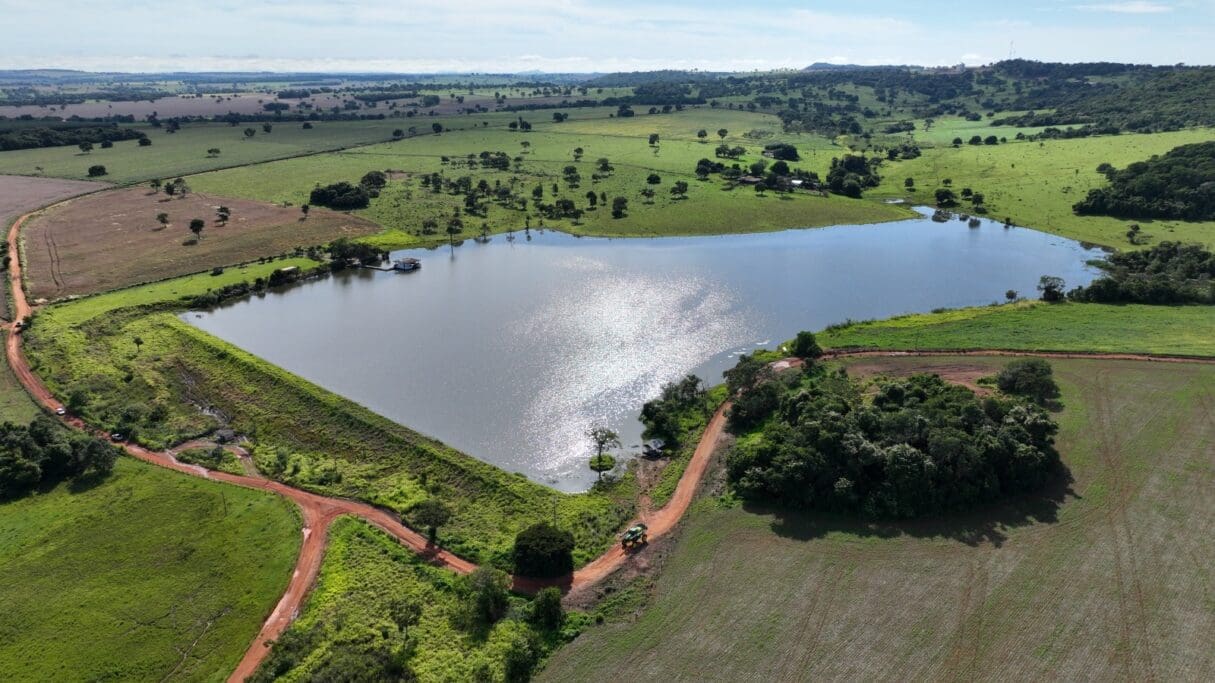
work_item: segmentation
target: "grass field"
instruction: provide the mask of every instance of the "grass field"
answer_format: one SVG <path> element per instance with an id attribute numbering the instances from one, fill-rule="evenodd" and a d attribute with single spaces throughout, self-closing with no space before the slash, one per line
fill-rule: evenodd
<path id="1" fill-rule="evenodd" d="M 1133 248 L 1126 239 L 1127 225 L 1138 222 L 1153 243 L 1165 240 L 1183 240 L 1215 246 L 1215 222 L 1150 221 L 1131 221 L 1105 217 L 1082 217 L 1073 215 L 1071 206 L 1085 197 L 1089 190 L 1107 184 L 1104 176 L 1096 172 L 1097 165 L 1108 162 L 1118 168 L 1162 154 L 1180 145 L 1215 139 L 1215 129 L 1199 129 L 1165 133 L 1110 136 L 1036 142 L 1011 142 L 1016 129 L 995 128 L 986 134 L 1008 135 L 1010 143 L 993 146 L 939 146 L 925 150 L 918 159 L 885 164 L 882 169 L 883 184 L 869 195 L 875 198 L 900 197 L 919 203 L 932 204 L 934 192 L 948 177 L 956 193 L 965 187 L 984 194 L 992 218 L 1011 217 L 1015 223 L 1083 241 L 1124 249 Z M 916 192 L 905 192 L 902 181 L 908 177 L 915 179 Z"/>
<path id="2" fill-rule="evenodd" d="M 900 525 L 867 525 L 822 515 L 779 515 L 702 501 L 688 519 L 640 617 L 591 629 L 554 656 L 539 680 L 1048 680 L 1208 680 L 1215 675 L 1215 655 L 1208 636 L 1215 628 L 1210 568 L 1215 558 L 1209 535 L 1215 512 L 1207 492 L 1215 481 L 1209 446 L 1215 442 L 1215 367 L 1107 361 L 1052 361 L 1063 392 L 1058 446 L 1074 480 L 1052 499 L 1022 502 L 956 519 Z M 958 359 L 897 359 L 891 369 L 940 364 L 985 364 L 994 370 L 1001 362 L 967 357 Z"/>
<path id="3" fill-rule="evenodd" d="M 0 677 L 7 681 L 221 681 L 233 669 L 287 584 L 299 547 L 299 522 L 290 504 L 275 496 L 191 478 L 121 457 L 111 477 L 89 489 L 73 491 L 70 484 L 0 505 L 0 600 Z"/>
<path id="4" fill-rule="evenodd" d="M 32 298 L 53 298 L 94 293 L 287 253 L 296 248 L 325 244 L 339 237 L 355 238 L 378 232 L 378 226 L 360 218 L 323 209 L 312 211 L 305 220 L 298 208 L 192 193 L 174 200 L 141 186 L 88 195 L 62 204 L 28 221 L 23 231 L 26 291 Z M 207 224 L 198 240 L 187 227 L 193 218 L 201 218 Z M 231 209 L 231 219 L 224 224 L 216 220 L 216 209 L 222 205 Z M 168 213 L 168 225 L 158 223 L 157 214 Z"/>
<path id="5" fill-rule="evenodd" d="M 1038 302 L 1022 302 L 1017 304 L 960 309 L 938 313 L 913 315 L 828 329 L 819 334 L 820 344 L 834 348 L 921 349 L 1000 349 L 1046 351 L 1112 352 L 1215 356 L 1215 307 L 1082 304 L 1072 303 L 1049 305 Z"/>
<path id="6" fill-rule="evenodd" d="M 361 521 L 347 518 L 337 520 L 330 529 L 330 541 L 318 581 L 299 617 L 285 637 L 308 644 L 294 666 L 285 671 L 282 680 L 302 680 L 341 650 L 366 651 L 385 650 L 395 652 L 421 682 L 488 680 L 503 680 L 503 661 L 507 647 L 516 640 L 530 638 L 542 655 L 558 643 L 559 634 L 537 631 L 521 619 L 526 613 L 526 601 L 513 597 L 510 616 L 486 630 L 461 626 L 464 604 L 459 586 L 461 578 L 442 568 L 433 567 L 387 535 Z M 414 601 L 422 607 L 418 623 L 403 634 L 390 619 L 390 607 L 397 600 Z"/>
<path id="7" fill-rule="evenodd" d="M 485 217 L 465 215 L 465 236 L 476 236 L 484 223 L 491 232 L 523 229 L 529 212 L 532 227 L 544 224 L 582 235 L 645 236 L 756 231 L 890 220 L 912 215 L 903 208 L 834 196 L 828 199 L 806 194 L 757 196 L 749 186 L 726 190 L 720 178 L 699 182 L 693 172 L 699 158 L 713 158 L 717 128 L 729 129 L 728 144 L 745 146 L 750 152 L 740 163 L 757 161 L 764 144 L 778 139 L 798 143 L 804 161 L 793 165 L 823 171 L 844 151 L 821 137 L 783 134 L 774 116 L 704 109 L 667 115 L 572 119 L 562 124 L 538 123 L 530 133 L 518 133 L 496 126 L 432 135 L 317 156 L 204 174 L 189 180 L 198 191 L 279 203 L 302 204 L 314 186 L 343 180 L 354 182 L 370 170 L 392 170 L 394 179 L 368 209 L 355 212 L 390 230 L 375 241 L 386 246 L 404 246 L 446 239 L 445 235 L 421 237 L 421 221 L 434 217 L 442 226 L 457 208 L 463 208 L 463 197 L 430 191 L 421 185 L 419 175 L 442 171 L 449 179 L 468 174 L 473 180 L 512 186 L 530 200 L 534 186 L 543 185 L 545 203 L 566 197 L 588 210 L 587 191 L 628 198 L 629 209 L 625 218 L 613 219 L 607 206 L 586 212 L 581 220 L 542 220 L 536 213 L 491 203 Z M 499 151 L 524 159 L 514 170 L 502 171 L 457 167 L 454 161 L 484 151 Z M 661 177 L 652 205 L 640 194 L 651 172 Z M 607 157 L 616 170 L 608 177 L 593 181 L 599 157 Z M 575 189 L 563 181 L 563 168 L 574 165 L 583 179 Z M 676 179 L 689 183 L 688 199 L 675 199 L 669 192 Z M 651 132 L 661 135 L 657 149 L 646 143 Z M 711 132 L 704 144 L 695 135 L 703 127 Z M 574 162 L 573 149 L 583 148 L 582 161 Z M 560 187 L 554 196 L 551 185 Z"/>
<path id="8" fill-rule="evenodd" d="M 94 296 L 50 307 L 39 313 L 26 335 L 26 350 L 36 370 L 56 394 L 66 396 L 74 389 L 83 389 L 89 399 L 81 414 L 91 423 L 112 431 L 125 421 L 125 431 L 146 444 L 160 448 L 203 434 L 226 424 L 252 439 L 258 467 L 292 484 L 328 494 L 360 498 L 403 512 L 427 497 L 437 496 L 454 509 L 454 520 L 442 530 L 443 545 L 471 559 L 509 567 L 509 552 L 515 533 L 536 520 L 558 518 L 577 538 L 576 560 L 581 563 L 599 554 L 635 509 L 635 481 L 628 477 L 613 486 L 578 495 L 565 495 L 462 454 L 248 354 L 179 320 L 174 313 L 135 307 L 165 303 L 294 263 L 288 260 L 230 270 L 215 278 L 206 274 Z"/>

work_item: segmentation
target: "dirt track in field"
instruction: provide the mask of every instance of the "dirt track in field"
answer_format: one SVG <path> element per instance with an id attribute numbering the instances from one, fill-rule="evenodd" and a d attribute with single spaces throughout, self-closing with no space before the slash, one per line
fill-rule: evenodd
<path id="1" fill-rule="evenodd" d="M 171 197 L 142 186 L 103 192 L 57 204 L 28 221 L 24 234 L 27 295 L 37 299 L 90 294 L 282 254 L 292 249 L 326 243 L 340 237 L 359 237 L 380 231 L 379 225 L 355 216 L 318 208 L 304 218 L 298 207 L 286 207 L 255 201 L 190 193 L 183 197 Z M 195 217 L 206 221 L 200 239 L 195 240 L 188 226 Z M 226 223 L 216 219 L 219 206 L 229 207 L 232 216 Z M 167 214 L 168 224 L 161 224 L 157 219 L 159 213 Z"/>
<path id="2" fill-rule="evenodd" d="M 268 654 L 270 643 L 280 635 L 297 615 L 321 568 L 330 523 L 339 516 L 352 515 L 375 525 L 432 562 L 463 574 L 473 571 L 477 565 L 429 544 L 423 535 L 405 526 L 398 516 L 368 504 L 313 494 L 272 480 L 214 471 L 178 462 L 171 452 L 154 452 L 126 442 L 122 447 L 132 457 L 183 473 L 235 485 L 274 492 L 295 502 L 301 509 L 304 537 L 297 563 L 287 589 L 229 680 L 242 681 L 254 672 Z M 728 402 L 719 407 L 711 419 L 667 506 L 647 513 L 642 519 L 649 527 L 650 537 L 657 538 L 669 533 L 682 518 L 697 491 L 724 430 Z M 1008 351 L 897 352 L 865 350 L 828 353 L 824 358 L 867 357 L 956 356 L 1027 356 L 1215 363 L 1215 359 L 1189 359 L 1132 354 L 1035 353 Z M 514 576 L 513 586 L 516 591 L 531 593 L 546 585 L 558 585 L 569 591 L 589 587 L 629 562 L 632 555 L 615 546 L 564 580 L 544 581 Z M 22 352 L 20 330 L 12 329 L 6 339 L 6 357 L 19 381 L 39 404 L 53 411 L 62 406 L 30 368 Z M 12 261 L 10 272 L 16 318 L 21 319 L 31 311 L 23 288 L 16 241 L 28 214 L 13 222 L 8 239 Z M 75 418 L 66 418 L 67 425 L 105 437 Z M 801 361 L 791 359 L 774 364 L 778 370 L 798 366 Z"/>

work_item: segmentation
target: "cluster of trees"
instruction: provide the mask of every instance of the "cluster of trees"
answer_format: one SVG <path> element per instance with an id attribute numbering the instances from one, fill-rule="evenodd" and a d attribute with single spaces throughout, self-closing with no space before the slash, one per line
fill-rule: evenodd
<path id="1" fill-rule="evenodd" d="M 660 396 L 648 402 L 643 406 L 640 417 L 644 426 L 643 437 L 647 439 L 660 439 L 670 445 L 679 445 L 685 434 L 684 424 L 690 412 L 706 413 L 712 409 L 705 401 L 706 393 L 701 378 L 690 374 L 678 381 L 670 382 L 663 386 Z"/>
<path id="2" fill-rule="evenodd" d="M 862 386 L 841 371 L 830 372 L 812 363 L 800 377 L 778 378 L 756 372 L 733 408 L 729 426 L 735 434 L 749 433 L 727 456 L 728 477 L 740 496 L 753 502 L 795 508 L 838 511 L 873 518 L 905 518 L 961 510 L 1041 488 L 1060 465 L 1052 440 L 1058 428 L 1047 412 L 1030 401 L 1013 398 L 979 398 L 968 389 L 948 383 L 932 374 L 884 382 L 870 402 L 863 398 Z M 745 421 L 735 416 L 744 399 L 751 398 Z"/>
<path id="3" fill-rule="evenodd" d="M 831 167 L 825 179 L 827 185 L 831 192 L 854 198 L 860 198 L 864 189 L 875 187 L 880 183 L 880 177 L 877 172 L 877 167 L 880 161 L 863 156 L 846 154 L 841 158 L 832 158 Z"/>
<path id="4" fill-rule="evenodd" d="M 122 128 L 115 126 L 77 126 L 64 124 L 49 126 L 0 128 L 0 151 L 87 144 L 90 151 L 94 144 L 110 143 L 126 140 L 141 140 L 146 138 L 146 133 L 130 128 Z"/>
<path id="5" fill-rule="evenodd" d="M 1078 287 L 1068 292 L 1068 298 L 1076 301 L 1108 303 L 1183 304 L 1189 303 L 1215 304 L 1215 255 L 1201 246 L 1165 241 L 1141 251 L 1117 252 L 1098 264 L 1105 273 L 1085 287 Z"/>
<path id="6" fill-rule="evenodd" d="M 1104 163 L 1098 170 L 1105 174 L 1110 183 L 1108 187 L 1092 189 L 1085 199 L 1072 207 L 1079 215 L 1108 215 L 1122 218 L 1145 219 L 1215 220 L 1215 141 L 1179 146 L 1163 155 L 1129 165 L 1126 169 L 1118 170 Z"/>
<path id="7" fill-rule="evenodd" d="M 769 143 L 764 146 L 764 155 L 778 160 L 789 161 L 800 161 L 800 156 L 796 146 L 787 143 L 777 142 Z"/>
<path id="8" fill-rule="evenodd" d="M 117 447 L 83 433 L 66 429 L 48 417 L 40 416 L 27 425 L 16 425 L 10 422 L 0 423 L 0 499 L 20 497 L 36 487 L 68 479 L 106 475 L 111 471 L 119 453 Z"/>
<path id="9" fill-rule="evenodd" d="M 360 182 L 356 185 L 343 181 L 324 186 L 318 186 L 311 191 L 309 200 L 312 205 L 324 206 L 338 210 L 351 210 L 369 207 L 370 199 L 378 196 L 379 192 L 387 183 L 387 175 L 380 171 L 371 171 L 364 175 Z"/>

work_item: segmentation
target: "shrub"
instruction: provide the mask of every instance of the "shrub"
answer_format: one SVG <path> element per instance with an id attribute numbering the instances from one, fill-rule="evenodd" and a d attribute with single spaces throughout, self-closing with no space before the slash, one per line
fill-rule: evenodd
<path id="1" fill-rule="evenodd" d="M 1052 366 L 1046 361 L 1039 359 L 1020 359 L 1007 364 L 997 375 L 996 381 L 999 389 L 1005 393 L 1028 397 L 1040 404 L 1059 396 L 1059 390 L 1053 378 Z"/>
<path id="2" fill-rule="evenodd" d="M 514 549 L 514 563 L 516 573 L 531 577 L 544 578 L 560 576 L 570 573 L 573 569 L 572 551 L 575 545 L 574 538 L 571 533 L 542 522 L 535 524 L 520 532 L 516 538 Z"/>
<path id="3" fill-rule="evenodd" d="M 814 333 L 807 331 L 801 331 L 797 335 L 791 345 L 790 352 L 795 356 L 803 359 L 816 358 L 822 355 L 822 349 L 817 342 Z"/>
<path id="4" fill-rule="evenodd" d="M 105 166 L 99 164 L 97 165 L 93 165 L 89 167 L 87 173 L 89 177 L 98 177 L 107 175 L 107 170 Z"/>
<path id="5" fill-rule="evenodd" d="M 554 630 L 560 627 L 564 619 L 564 612 L 561 602 L 562 597 L 559 589 L 555 587 L 549 587 L 540 591 L 532 602 L 531 617 L 532 623 L 541 628 L 549 630 Z"/>

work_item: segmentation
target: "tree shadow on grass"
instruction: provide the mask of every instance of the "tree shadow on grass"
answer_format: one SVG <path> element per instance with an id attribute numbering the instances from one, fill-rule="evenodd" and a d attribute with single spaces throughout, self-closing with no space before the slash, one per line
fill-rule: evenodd
<path id="1" fill-rule="evenodd" d="M 811 540 L 824 537 L 834 532 L 849 533 L 860 537 L 890 539 L 905 536 L 916 538 L 941 538 L 954 540 L 973 547 L 988 544 L 999 548 L 1006 542 L 1010 531 L 1032 525 L 1057 523 L 1059 509 L 1069 500 L 1082 498 L 1072 487 L 1074 481 L 1069 470 L 1062 466 L 1050 482 L 1037 494 L 1022 496 L 963 512 L 943 514 L 911 520 L 875 520 L 836 513 L 780 509 L 750 504 L 743 505 L 749 513 L 772 515 L 771 530 L 781 536 L 797 540 Z"/>
<path id="2" fill-rule="evenodd" d="M 68 483 L 68 490 L 73 494 L 83 493 L 89 491 L 106 482 L 109 478 L 109 473 L 102 473 L 94 472 L 73 478 Z"/>

